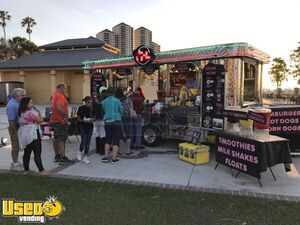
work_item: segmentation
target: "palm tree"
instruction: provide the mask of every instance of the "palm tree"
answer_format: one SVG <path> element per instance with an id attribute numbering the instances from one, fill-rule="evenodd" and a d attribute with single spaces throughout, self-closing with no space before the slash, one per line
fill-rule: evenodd
<path id="1" fill-rule="evenodd" d="M 12 16 L 8 14 L 8 11 L 0 11 L 0 25 L 2 26 L 4 34 L 4 39 L 6 42 L 6 32 L 5 28 L 7 24 L 7 21 L 10 21 L 12 17 L 10 17 Z"/>
<path id="2" fill-rule="evenodd" d="M 34 19 L 30 17 L 28 17 L 24 18 L 21 22 L 21 26 L 24 27 L 26 26 L 26 33 L 28 33 L 29 37 L 29 41 L 31 41 L 30 35 L 32 32 L 32 28 L 35 24 L 36 26 L 36 23 Z"/>

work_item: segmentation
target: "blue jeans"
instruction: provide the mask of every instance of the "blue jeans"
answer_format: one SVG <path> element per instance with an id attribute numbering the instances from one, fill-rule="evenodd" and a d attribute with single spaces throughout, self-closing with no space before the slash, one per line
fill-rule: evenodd
<path id="1" fill-rule="evenodd" d="M 141 114 L 137 114 L 137 116 L 134 121 L 134 126 L 135 130 L 134 135 L 135 133 L 134 137 L 135 136 L 134 146 L 137 147 L 141 146 L 142 142 L 141 136 L 142 134 L 142 118 Z"/>
<path id="2" fill-rule="evenodd" d="M 85 156 L 87 154 L 88 154 L 90 146 L 91 139 L 93 132 L 93 127 L 89 127 L 89 128 L 84 127 L 81 125 L 79 125 L 79 127 L 81 138 L 80 148 L 80 152 L 84 151 Z"/>

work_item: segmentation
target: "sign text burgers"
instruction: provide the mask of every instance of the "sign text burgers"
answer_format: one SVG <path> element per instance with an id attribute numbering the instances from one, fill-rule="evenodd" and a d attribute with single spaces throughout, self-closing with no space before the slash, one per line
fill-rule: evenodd
<path id="1" fill-rule="evenodd" d="M 300 133 L 300 108 L 299 106 L 297 107 L 288 107 L 284 108 L 274 107 L 275 108 L 270 107 L 271 111 L 272 109 L 271 115 L 270 128 L 270 133 L 276 135 L 278 135 L 286 133 Z"/>

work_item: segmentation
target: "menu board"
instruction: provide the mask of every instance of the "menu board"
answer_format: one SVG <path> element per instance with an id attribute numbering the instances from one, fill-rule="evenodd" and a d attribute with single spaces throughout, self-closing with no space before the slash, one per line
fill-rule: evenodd
<path id="1" fill-rule="evenodd" d="M 218 65 L 210 63 L 204 67 L 203 71 L 202 94 L 202 127 L 223 130 L 224 128 L 224 119 L 223 115 L 224 107 L 225 85 L 225 70 L 223 65 Z"/>
<path id="2" fill-rule="evenodd" d="M 190 68 L 188 64 L 186 63 L 178 63 L 174 65 L 176 66 L 175 67 L 177 71 L 181 74 L 186 74 L 189 70 Z"/>
<path id="3" fill-rule="evenodd" d="M 127 75 L 133 74 L 132 73 L 132 72 L 130 68 L 118 68 L 116 72 L 118 72 L 116 73 L 122 76 Z"/>
<path id="4" fill-rule="evenodd" d="M 300 105 L 289 105 L 291 106 L 285 105 L 287 106 L 274 106 L 268 107 L 272 110 L 271 115 L 270 126 L 269 128 L 270 134 L 282 137 L 288 139 L 289 139 L 290 143 L 289 144 L 292 152 L 298 152 L 298 149 L 300 149 Z"/>
<path id="5" fill-rule="evenodd" d="M 92 99 L 98 98 L 97 97 L 97 96 L 99 92 L 99 88 L 102 86 L 104 86 L 105 82 L 105 78 L 103 74 L 99 73 L 96 73 L 92 75 L 90 82 L 91 86 L 90 87 L 91 95 Z"/>
<path id="6" fill-rule="evenodd" d="M 175 64 L 175 69 L 181 74 L 186 74 L 191 70 L 189 69 L 193 70 L 195 69 L 195 65 L 191 63 L 184 63 L 183 62 Z"/>
<path id="7" fill-rule="evenodd" d="M 300 137 L 300 106 L 294 105 L 296 106 L 282 107 L 270 107 L 271 111 L 272 109 L 271 116 L 270 127 L 269 129 L 271 134 L 281 136 L 281 134 L 298 134 Z M 298 138 L 298 142 L 299 144 L 299 140 Z M 300 150 L 300 145 L 299 148 Z"/>

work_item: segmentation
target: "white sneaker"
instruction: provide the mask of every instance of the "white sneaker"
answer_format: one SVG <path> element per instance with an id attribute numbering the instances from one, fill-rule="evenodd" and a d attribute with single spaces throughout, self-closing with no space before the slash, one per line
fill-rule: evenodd
<path id="1" fill-rule="evenodd" d="M 78 149 L 77 156 L 78 161 L 82 161 L 83 157 L 83 152 L 80 152 Z"/>
<path id="2" fill-rule="evenodd" d="M 22 164 L 18 162 L 19 163 L 14 164 L 16 163 L 11 163 L 11 168 L 9 168 L 13 171 L 18 172 L 23 172 L 24 170 L 24 168 Z"/>
<path id="3" fill-rule="evenodd" d="M 24 167 L 22 163 L 18 161 L 15 165 L 19 167 L 25 168 Z"/>
<path id="4" fill-rule="evenodd" d="M 83 158 L 83 162 L 87 164 L 91 163 L 90 162 L 87 157 L 88 156 L 84 156 Z"/>

